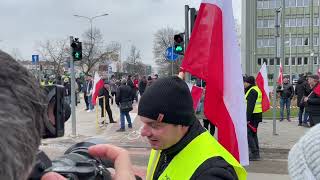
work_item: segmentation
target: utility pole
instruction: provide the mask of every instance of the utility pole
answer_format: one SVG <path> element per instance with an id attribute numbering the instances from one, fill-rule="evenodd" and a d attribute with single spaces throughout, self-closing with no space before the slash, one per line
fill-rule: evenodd
<path id="1" fill-rule="evenodd" d="M 279 24 L 279 18 L 280 8 L 278 9 L 276 9 L 275 14 L 276 12 L 275 19 L 275 61 L 274 65 L 273 82 L 273 118 L 273 135 L 278 135 L 276 131 L 276 111 L 277 103 L 276 98 L 277 94 L 276 90 L 277 88 L 276 84 L 278 75 L 278 71 L 277 64 L 279 58 L 278 51 L 278 43 L 280 35 L 279 34 L 280 25 Z"/>
<path id="2" fill-rule="evenodd" d="M 310 37 L 309 41 L 310 49 L 310 60 L 308 62 L 308 71 L 312 73 L 313 75 L 314 71 L 313 65 L 314 63 L 314 46 L 313 42 L 314 38 L 314 3 L 313 5 L 314 1 L 315 0 L 311 0 L 311 7 L 310 14 L 311 12 L 310 19 L 311 17 L 310 22 Z"/>
<path id="3" fill-rule="evenodd" d="M 76 135 L 76 121 L 75 104 L 75 74 L 74 65 L 73 52 L 73 48 L 70 47 L 70 59 L 71 77 L 71 109 L 72 127 L 72 136 L 75 137 Z M 74 41 L 73 36 L 70 36 L 70 46 Z"/>
<path id="4" fill-rule="evenodd" d="M 186 51 L 189 41 L 189 11 L 190 9 L 188 5 L 185 5 L 185 49 Z M 186 73 L 185 76 L 185 80 L 186 82 L 190 82 L 191 80 L 191 75 L 188 73 Z"/>

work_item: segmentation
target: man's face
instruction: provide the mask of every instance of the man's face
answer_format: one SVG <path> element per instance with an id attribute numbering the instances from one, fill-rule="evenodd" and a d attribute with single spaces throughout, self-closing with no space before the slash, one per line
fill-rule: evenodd
<path id="1" fill-rule="evenodd" d="M 289 80 L 288 78 L 284 78 L 283 82 L 286 84 L 290 81 Z"/>
<path id="2" fill-rule="evenodd" d="M 246 82 L 244 82 L 244 87 L 246 88 L 250 86 L 250 84 Z"/>
<path id="3" fill-rule="evenodd" d="M 308 79 L 308 83 L 312 89 L 316 84 L 317 82 L 318 81 L 310 77 Z"/>
<path id="4" fill-rule="evenodd" d="M 180 125 L 173 125 L 171 124 L 158 122 L 149 118 L 148 118 L 140 116 L 139 117 L 143 124 L 143 129 L 142 127 L 141 134 L 142 136 L 147 138 L 152 148 L 156 150 L 162 150 L 167 149 L 179 142 L 181 138 L 185 135 L 188 130 L 189 127 L 184 126 Z"/>
<path id="5" fill-rule="evenodd" d="M 108 84 L 104 84 L 104 88 L 108 89 L 109 87 L 109 85 Z"/>

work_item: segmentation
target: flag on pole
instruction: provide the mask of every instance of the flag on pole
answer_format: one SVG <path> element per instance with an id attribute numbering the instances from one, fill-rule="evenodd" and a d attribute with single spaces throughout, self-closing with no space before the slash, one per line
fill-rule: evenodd
<path id="1" fill-rule="evenodd" d="M 281 62 L 280 61 L 280 66 L 279 70 L 278 81 L 277 80 L 278 85 L 283 85 L 283 70 Z"/>
<path id="2" fill-rule="evenodd" d="M 313 90 L 314 93 L 318 96 L 320 96 L 320 84 L 318 84 Z"/>
<path id="3" fill-rule="evenodd" d="M 93 90 L 92 93 L 93 91 L 92 100 L 92 105 L 96 105 L 96 98 L 98 97 L 100 89 L 104 86 L 104 83 L 103 78 L 102 80 L 97 72 L 96 71 L 94 78 Z"/>
<path id="4" fill-rule="evenodd" d="M 206 81 L 206 90 L 204 104 L 204 111 L 205 115 L 218 129 L 218 141 L 243 165 L 249 165 L 248 156 L 247 127 L 245 98 L 240 57 L 240 49 L 236 42 L 237 38 L 236 34 L 231 0 L 202 0 L 189 44 L 185 53 L 184 59 L 182 63 L 181 70 L 186 71 L 197 77 Z"/>
<path id="5" fill-rule="evenodd" d="M 193 107 L 196 112 L 196 110 L 197 108 L 201 98 L 203 90 L 201 87 L 196 86 L 192 86 L 191 93 L 193 101 Z"/>
<path id="6" fill-rule="evenodd" d="M 270 109 L 270 100 L 269 96 L 270 90 L 268 85 L 267 68 L 265 63 L 263 63 L 263 64 L 258 74 L 257 73 L 256 82 L 257 86 L 258 86 L 262 93 L 262 111 L 265 112 Z"/>

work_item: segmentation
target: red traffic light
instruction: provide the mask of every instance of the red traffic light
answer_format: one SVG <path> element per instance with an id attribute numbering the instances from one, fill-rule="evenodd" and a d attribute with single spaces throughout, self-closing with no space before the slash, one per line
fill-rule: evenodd
<path id="1" fill-rule="evenodd" d="M 183 38 L 182 34 L 178 34 L 174 35 L 174 41 L 177 43 L 182 43 L 183 42 Z"/>

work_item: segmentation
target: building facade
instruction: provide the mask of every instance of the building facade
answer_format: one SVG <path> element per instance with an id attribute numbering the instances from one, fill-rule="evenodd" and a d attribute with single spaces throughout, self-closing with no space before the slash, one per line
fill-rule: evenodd
<path id="1" fill-rule="evenodd" d="M 281 61 L 284 70 L 284 74 L 290 74 L 290 67 L 293 75 L 309 72 L 316 73 L 319 67 L 319 39 L 320 35 L 319 26 L 320 28 L 319 13 L 320 11 L 319 0 L 242 0 L 242 35 L 241 46 L 243 68 L 245 69 L 246 74 L 255 75 L 259 70 L 263 63 L 267 64 L 269 74 L 273 74 L 274 70 L 274 63 L 278 69 Z M 279 36 L 277 43 L 275 37 L 276 31 L 275 25 L 276 9 L 280 10 L 279 17 Z M 276 52 L 276 45 L 278 49 Z"/>

